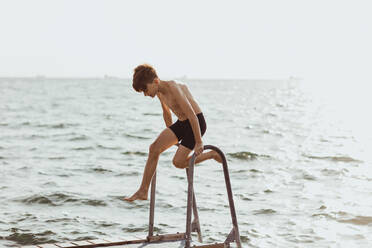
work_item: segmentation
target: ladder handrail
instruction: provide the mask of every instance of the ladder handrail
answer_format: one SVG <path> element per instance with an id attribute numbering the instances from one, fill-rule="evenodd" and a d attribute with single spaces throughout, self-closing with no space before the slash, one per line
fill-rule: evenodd
<path id="1" fill-rule="evenodd" d="M 228 169 L 227 162 L 226 158 L 224 154 L 220 149 L 215 146 L 211 145 L 205 145 L 204 150 L 210 149 L 215 151 L 221 156 L 222 160 L 223 169 L 228 197 L 229 201 L 230 212 L 232 220 L 233 228 L 225 241 L 224 240 L 225 246 L 231 242 L 236 242 L 238 248 L 242 248 L 241 243 L 235 208 Z M 188 181 L 187 211 L 186 216 L 186 232 L 184 236 L 185 238 L 185 248 L 190 248 L 192 225 L 191 218 L 192 216 L 192 211 L 194 211 L 194 218 L 195 216 L 198 223 L 198 215 L 196 207 L 195 196 L 193 189 L 194 170 L 194 166 L 196 158 L 195 152 L 190 159 L 189 163 L 189 167 L 186 169 Z M 148 242 L 153 236 L 154 214 L 155 198 L 156 176 L 156 170 L 152 178 L 151 189 L 150 209 L 149 224 L 149 233 L 147 238 Z M 201 239 L 200 226 L 198 228 L 198 233 L 199 239 Z"/>
<path id="2" fill-rule="evenodd" d="M 151 185 L 151 194 L 150 203 L 149 220 L 149 226 L 148 237 L 149 237 L 153 236 L 154 222 L 154 211 L 155 203 L 156 179 L 156 172 L 157 174 L 156 170 L 152 178 Z"/>
<path id="3" fill-rule="evenodd" d="M 220 149 L 215 146 L 211 145 L 205 145 L 204 150 L 210 149 L 216 151 L 220 155 L 222 159 L 223 169 L 229 202 L 231 218 L 232 218 L 233 229 L 231 233 L 236 243 L 238 248 L 241 248 L 241 243 L 239 231 L 236 214 L 231 185 L 226 158 L 224 154 Z M 189 162 L 189 170 L 188 201 L 187 209 L 186 228 L 186 248 L 190 248 L 191 234 L 191 209 L 193 205 L 193 176 L 194 166 L 196 158 L 196 154 L 194 153 L 191 158 Z M 225 242 L 232 242 L 229 240 L 230 234 L 228 238 Z"/>

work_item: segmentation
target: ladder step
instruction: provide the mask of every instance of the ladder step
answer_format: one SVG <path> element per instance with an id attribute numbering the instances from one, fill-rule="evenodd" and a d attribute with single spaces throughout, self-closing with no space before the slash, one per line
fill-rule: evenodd
<path id="1" fill-rule="evenodd" d="M 172 241 L 185 240 L 186 236 L 185 233 L 178 233 L 176 234 L 169 234 L 161 235 L 151 236 L 147 237 L 147 241 L 151 243 L 152 242 L 159 242 Z"/>
<path id="2" fill-rule="evenodd" d="M 230 245 L 225 246 L 225 244 L 223 243 L 217 243 L 215 244 L 202 245 L 198 246 L 190 246 L 193 248 L 221 248 L 230 247 Z"/>

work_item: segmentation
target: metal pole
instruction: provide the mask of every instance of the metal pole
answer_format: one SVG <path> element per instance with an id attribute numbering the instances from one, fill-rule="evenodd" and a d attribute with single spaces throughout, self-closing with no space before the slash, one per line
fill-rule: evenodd
<path id="1" fill-rule="evenodd" d="M 198 240 L 201 244 L 203 241 L 201 231 L 199 217 L 197 209 L 195 194 L 195 190 L 193 193 L 193 209 L 194 219 L 192 223 L 192 228 L 191 232 L 196 231 L 198 236 Z"/>
<path id="2" fill-rule="evenodd" d="M 202 239 L 201 231 L 200 226 L 199 218 L 196 201 L 195 192 L 193 189 L 193 202 L 192 206 L 194 218 L 191 224 L 191 232 L 197 232 L 198 237 L 198 241 L 201 243 L 203 242 Z M 187 167 L 186 169 L 187 179 L 189 183 L 189 170 Z"/>
<path id="3" fill-rule="evenodd" d="M 230 180 L 227 164 L 227 161 L 225 156 L 222 151 L 218 148 L 214 146 L 210 145 L 209 145 L 204 146 L 205 151 L 207 149 L 211 149 L 215 151 L 221 156 L 223 163 L 223 168 L 226 186 L 229 202 L 230 210 L 232 221 L 235 239 L 238 248 L 242 247 L 241 246 L 241 242 L 240 237 L 237 220 L 233 197 Z"/>
<path id="4" fill-rule="evenodd" d="M 152 179 L 151 187 L 151 191 L 150 208 L 149 224 L 149 228 L 148 237 L 149 237 L 153 236 L 154 220 L 154 214 L 155 200 L 156 182 L 156 170 L 155 172 Z"/>
<path id="5" fill-rule="evenodd" d="M 188 175 L 188 188 L 187 207 L 186 226 L 186 240 L 185 248 L 189 248 L 190 247 L 191 237 L 191 220 L 193 201 L 193 177 L 194 165 L 196 157 L 195 153 L 194 153 L 189 162 Z"/>

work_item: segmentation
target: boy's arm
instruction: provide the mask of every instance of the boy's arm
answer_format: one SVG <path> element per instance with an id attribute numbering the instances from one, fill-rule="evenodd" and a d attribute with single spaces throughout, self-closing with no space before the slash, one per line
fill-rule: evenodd
<path id="1" fill-rule="evenodd" d="M 172 126 L 172 116 L 168 106 L 163 102 L 161 98 L 159 98 L 163 111 L 163 117 L 166 125 L 168 128 L 171 124 Z"/>
<path id="2" fill-rule="evenodd" d="M 199 122 L 197 117 L 191 105 L 186 97 L 181 90 L 177 87 L 175 87 L 173 93 L 175 96 L 182 110 L 185 114 L 191 125 L 194 136 L 195 142 L 195 146 L 194 150 L 197 156 L 203 152 L 203 146 L 200 129 Z"/>

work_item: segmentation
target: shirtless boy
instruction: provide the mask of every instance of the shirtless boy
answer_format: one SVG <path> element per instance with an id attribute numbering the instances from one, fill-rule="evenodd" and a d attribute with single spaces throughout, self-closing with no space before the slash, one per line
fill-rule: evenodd
<path id="1" fill-rule="evenodd" d="M 144 96 L 148 96 L 154 98 L 156 95 L 160 101 L 163 111 L 163 117 L 167 128 L 164 129 L 153 143 L 149 146 L 149 153 L 140 187 L 131 197 L 123 198 L 127 201 L 142 200 L 147 200 L 148 196 L 148 191 L 151 180 L 155 172 L 160 154 L 180 141 L 177 151 L 173 159 L 174 166 L 181 169 L 188 167 L 188 162 L 191 157 L 190 154 L 193 149 L 197 157 L 195 163 L 199 163 L 212 158 L 221 163 L 223 162 L 217 152 L 213 151 L 203 153 L 203 148 L 202 137 L 206 130 L 206 123 L 201 110 L 189 91 L 187 86 L 174 81 L 164 81 L 159 79 L 154 68 L 146 64 L 135 67 L 133 78 L 133 88 L 138 92 L 143 92 Z M 170 110 L 179 118 L 176 122 L 172 124 L 172 116 Z"/>

